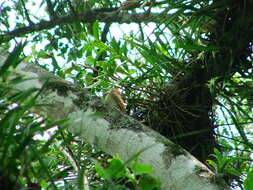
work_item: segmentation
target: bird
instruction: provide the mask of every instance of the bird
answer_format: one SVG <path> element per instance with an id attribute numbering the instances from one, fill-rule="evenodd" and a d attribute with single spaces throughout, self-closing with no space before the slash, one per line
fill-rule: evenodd
<path id="1" fill-rule="evenodd" d="M 126 108 L 124 102 L 124 101 L 121 95 L 120 90 L 119 88 L 112 88 L 108 94 L 105 99 L 105 103 L 111 105 L 115 105 L 124 113 L 126 112 Z"/>

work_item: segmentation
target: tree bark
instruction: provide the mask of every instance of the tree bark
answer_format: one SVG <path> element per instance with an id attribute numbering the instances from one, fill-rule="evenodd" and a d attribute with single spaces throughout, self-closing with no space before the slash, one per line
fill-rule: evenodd
<path id="1" fill-rule="evenodd" d="M 68 127 L 69 131 L 78 135 L 86 142 L 96 145 L 105 152 L 111 155 L 119 155 L 125 162 L 138 154 L 139 162 L 152 166 L 154 176 L 159 179 L 164 190 L 209 190 L 228 189 L 220 178 L 218 183 L 215 174 L 204 165 L 179 146 L 167 139 L 151 129 L 145 126 L 140 122 L 122 113 L 115 108 L 105 104 L 102 99 L 91 94 L 88 89 L 80 89 L 73 84 L 56 76 L 40 67 L 23 61 L 17 67 L 13 73 L 12 77 L 18 76 L 22 76 L 28 80 L 22 82 L 15 86 L 16 89 L 24 91 L 30 88 L 34 88 L 43 89 L 39 97 L 39 102 L 45 103 L 51 106 L 40 106 L 37 111 L 41 113 L 45 113 L 49 116 L 58 119 L 69 118 Z M 0 49 L 0 68 L 8 56 L 8 53 Z"/>
<path id="2" fill-rule="evenodd" d="M 11 31 L 1 34 L 0 35 L 0 40 L 5 41 L 7 41 L 9 38 L 21 36 L 25 34 L 28 34 L 36 31 L 37 32 L 43 30 L 52 28 L 56 26 L 66 25 L 67 24 L 79 22 L 88 23 L 92 23 L 96 21 L 97 20 L 101 22 L 108 23 L 132 23 L 149 22 L 153 22 L 157 23 L 161 20 L 158 17 L 162 15 L 158 13 L 153 13 L 148 15 L 145 13 L 131 13 L 114 11 L 110 12 L 105 11 L 97 9 L 95 9 L 83 13 L 79 13 L 74 15 L 70 14 L 52 19 L 48 21 L 43 20 L 35 24 L 18 28 L 15 29 Z M 169 19 L 171 15 L 167 14 L 169 15 L 163 15 L 163 19 L 168 18 Z"/>

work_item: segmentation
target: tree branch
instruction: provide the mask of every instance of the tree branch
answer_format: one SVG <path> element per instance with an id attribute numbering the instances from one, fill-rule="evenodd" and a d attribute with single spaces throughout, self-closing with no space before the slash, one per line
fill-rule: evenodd
<path id="1" fill-rule="evenodd" d="M 130 13 L 123 11 L 119 12 L 118 13 L 117 8 L 103 8 L 99 9 L 95 9 L 82 13 L 76 13 L 75 15 L 71 14 L 68 15 L 55 18 L 49 21 L 42 21 L 36 24 L 20 28 L 18 28 L 0 35 L 0 39 L 3 41 L 7 41 L 7 39 L 15 37 L 17 37 L 30 33 L 52 28 L 58 25 L 63 25 L 76 22 L 91 23 L 97 20 L 101 22 L 110 23 L 116 22 L 117 23 L 129 23 L 152 22 L 160 22 L 160 19 L 157 17 L 161 14 L 158 14 L 152 13 L 148 15 L 145 13 Z M 167 19 L 164 17 L 168 17 L 171 15 L 163 15 L 163 19 Z"/>

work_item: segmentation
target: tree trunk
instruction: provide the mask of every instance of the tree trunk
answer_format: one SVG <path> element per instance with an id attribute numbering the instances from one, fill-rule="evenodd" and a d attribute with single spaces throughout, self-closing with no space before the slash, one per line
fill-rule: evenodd
<path id="1" fill-rule="evenodd" d="M 154 176 L 161 180 L 162 189 L 171 190 L 211 190 L 226 189 L 220 179 L 218 184 L 215 174 L 204 165 L 179 146 L 144 125 L 138 121 L 126 115 L 114 108 L 103 103 L 102 99 L 91 94 L 88 89 L 80 89 L 73 84 L 56 76 L 40 67 L 26 62 L 21 62 L 13 73 L 13 77 L 20 76 L 29 79 L 19 84 L 14 87 L 19 90 L 26 90 L 30 88 L 44 88 L 41 93 L 38 101 L 51 106 L 41 106 L 36 111 L 42 114 L 45 113 L 51 117 L 57 119 L 69 118 L 68 130 L 80 136 L 86 142 L 96 145 L 105 152 L 111 155 L 119 155 L 122 159 L 126 161 L 139 154 L 139 162 L 152 166 Z M 8 55 L 8 54 L 0 48 L 0 66 L 2 66 Z"/>

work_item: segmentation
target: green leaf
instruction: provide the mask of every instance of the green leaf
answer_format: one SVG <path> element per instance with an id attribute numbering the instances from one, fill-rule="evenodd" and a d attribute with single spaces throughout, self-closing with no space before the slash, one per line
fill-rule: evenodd
<path id="1" fill-rule="evenodd" d="M 27 90 L 22 92 L 19 92 L 13 96 L 11 98 L 12 101 L 18 103 L 25 102 L 26 99 L 27 101 L 28 97 L 31 97 L 34 92 L 35 92 L 39 90 L 35 88 L 31 88 Z"/>
<path id="2" fill-rule="evenodd" d="M 117 178 L 126 177 L 127 172 L 126 171 L 126 167 L 122 160 L 121 160 L 118 158 L 114 158 L 110 160 L 110 165 L 108 169 L 107 170 L 107 171 L 111 178 Z"/>
<path id="3" fill-rule="evenodd" d="M 39 53 L 38 51 L 37 57 L 39 58 L 48 59 L 52 57 L 50 56 L 44 51 L 40 51 Z"/>
<path id="4" fill-rule="evenodd" d="M 152 167 L 144 164 L 136 163 L 138 162 L 133 162 L 133 165 L 132 163 L 131 168 L 135 175 L 147 174 L 151 174 L 152 172 Z"/>
<path id="5" fill-rule="evenodd" d="M 114 37 L 113 37 L 111 41 L 111 45 L 114 50 L 116 50 L 116 52 L 119 52 L 120 48 L 119 41 L 118 43 Z"/>
<path id="6" fill-rule="evenodd" d="M 95 167 L 95 171 L 97 172 L 99 176 L 105 179 L 110 179 L 110 176 L 106 170 L 102 167 L 100 163 L 96 163 Z"/>
<path id="7" fill-rule="evenodd" d="M 231 167 L 227 169 L 227 171 L 228 173 L 238 177 L 241 175 L 241 171 L 239 171 Z"/>
<path id="8" fill-rule="evenodd" d="M 6 72 L 10 66 L 16 67 L 20 61 L 21 60 L 18 60 L 21 53 L 26 43 L 19 43 L 9 55 L 4 64 L 1 66 L 0 71 L 0 76 L 4 74 L 5 72 L 6 74 Z"/>
<path id="9" fill-rule="evenodd" d="M 97 21 L 93 23 L 92 27 L 93 35 L 96 40 L 100 40 L 99 35 L 99 22 Z"/>
<path id="10" fill-rule="evenodd" d="M 244 182 L 244 186 L 246 190 L 252 190 L 253 188 L 253 170 L 251 170 L 247 175 L 247 177 L 245 181 Z"/>
<path id="11" fill-rule="evenodd" d="M 89 56 L 87 57 L 86 58 L 86 62 L 90 64 L 94 64 L 95 62 L 95 61 L 94 57 L 90 56 Z"/>

